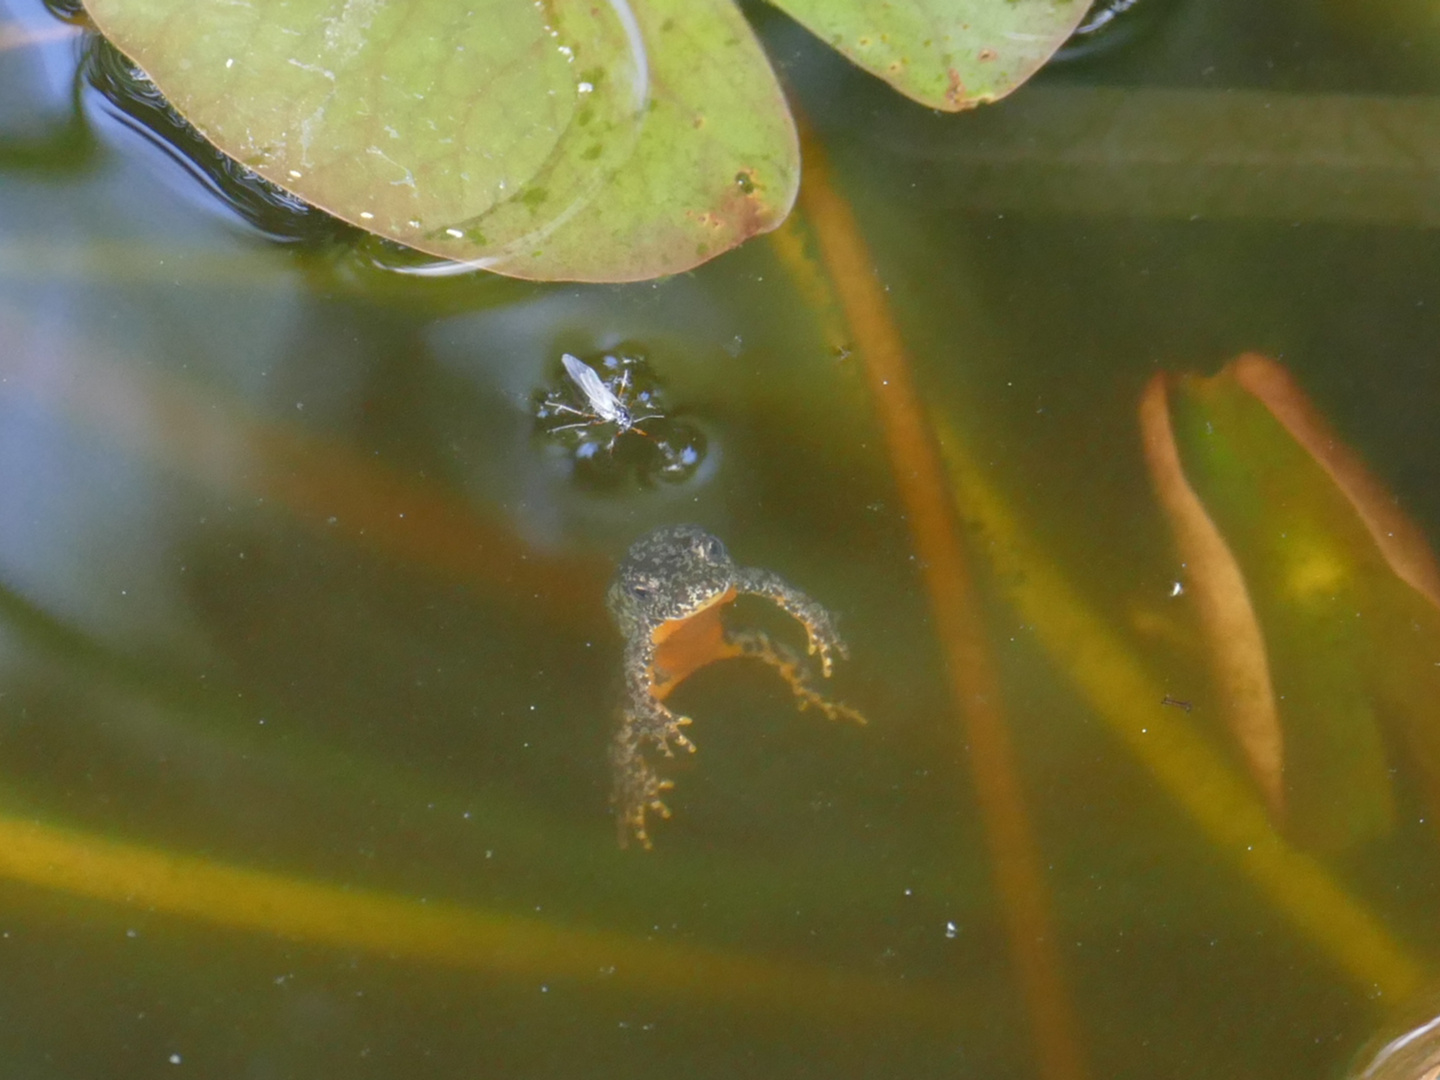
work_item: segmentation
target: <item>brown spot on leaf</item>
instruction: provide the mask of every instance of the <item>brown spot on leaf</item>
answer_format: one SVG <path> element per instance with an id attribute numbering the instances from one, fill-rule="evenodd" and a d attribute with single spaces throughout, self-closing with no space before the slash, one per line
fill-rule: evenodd
<path id="1" fill-rule="evenodd" d="M 713 240 L 700 240 L 702 244 L 720 243 L 729 246 L 774 227 L 773 209 L 763 197 L 763 184 L 753 168 L 740 170 L 734 183 L 728 184 L 711 209 L 692 209 L 685 211 L 685 217 L 695 225 L 702 234 L 709 233 Z M 746 177 L 752 190 L 748 191 L 738 181 L 741 176 Z"/>
<path id="2" fill-rule="evenodd" d="M 984 62 L 988 62 L 997 59 L 999 53 L 994 49 L 989 47 L 985 47 L 980 50 L 978 57 L 979 61 Z"/>
<path id="3" fill-rule="evenodd" d="M 948 69 L 947 75 L 948 79 L 948 85 L 945 95 L 947 101 L 956 109 L 964 107 L 965 101 L 965 89 L 959 71 L 953 67 Z"/>

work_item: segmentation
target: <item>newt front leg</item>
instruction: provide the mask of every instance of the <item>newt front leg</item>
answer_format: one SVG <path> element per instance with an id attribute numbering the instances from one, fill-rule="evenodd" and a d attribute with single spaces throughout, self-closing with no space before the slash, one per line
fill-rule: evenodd
<path id="1" fill-rule="evenodd" d="M 831 720 L 845 719 L 861 725 L 867 724 L 866 718 L 851 706 L 826 698 L 813 689 L 801 658 L 786 645 L 772 640 L 765 632 L 757 630 L 741 630 L 733 632 L 731 639 L 741 655 L 761 661 L 774 668 L 789 686 L 802 710 L 814 707 Z"/>
<path id="2" fill-rule="evenodd" d="M 696 747 L 681 729 L 693 723 L 690 717 L 673 712 L 662 701 L 674 684 L 656 665 L 656 648 L 652 642 L 646 639 L 628 643 L 626 650 L 626 700 L 622 727 L 630 732 L 637 745 L 645 741 L 652 742 L 666 757 L 673 757 L 671 742 L 693 753 Z"/>
<path id="3" fill-rule="evenodd" d="M 835 626 L 830 613 L 820 604 L 776 574 L 766 570 L 754 568 L 737 569 L 734 579 L 735 588 L 741 593 L 758 596 L 770 600 L 800 622 L 807 632 L 809 654 L 819 654 L 823 677 L 830 677 L 833 670 L 832 652 L 843 658 L 848 658 L 848 649 Z"/>

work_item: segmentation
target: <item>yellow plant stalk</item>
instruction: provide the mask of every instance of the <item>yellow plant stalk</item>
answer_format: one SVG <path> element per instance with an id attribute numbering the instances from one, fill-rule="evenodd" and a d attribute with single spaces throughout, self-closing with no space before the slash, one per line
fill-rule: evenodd
<path id="1" fill-rule="evenodd" d="M 1398 999 L 1418 987 L 1423 970 L 1358 898 L 1350 896 L 1319 861 L 1287 844 L 1270 826 L 1264 804 L 1206 740 L 1178 716 L 1157 723 L 1155 706 L 1164 695 L 1161 685 L 1103 620 L 1089 610 L 1059 571 L 1027 537 L 954 432 L 936 420 L 958 501 L 980 532 L 978 548 L 989 554 L 998 580 L 1025 622 L 1034 626 L 1037 637 L 1100 718 L 1199 827 L 1208 840 L 1233 860 L 1300 933 L 1312 941 L 1366 992 Z"/>
<path id="2" fill-rule="evenodd" d="M 878 1023 L 942 1032 L 952 1028 L 958 1010 L 984 1007 L 978 995 L 968 1002 L 938 987 L 895 987 L 836 970 L 630 936 L 622 933 L 568 928 L 503 913 L 297 879 L 120 842 L 23 819 L 0 816 L 0 878 L 142 910 L 187 918 L 228 929 L 272 935 L 313 945 L 362 950 L 390 960 L 416 962 L 639 998 L 684 999 L 687 1003 L 807 1017 L 837 1024 Z"/>

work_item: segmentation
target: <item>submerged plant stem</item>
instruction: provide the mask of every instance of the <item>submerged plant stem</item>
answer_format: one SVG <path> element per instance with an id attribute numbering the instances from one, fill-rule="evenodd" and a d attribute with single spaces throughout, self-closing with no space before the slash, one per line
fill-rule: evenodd
<path id="1" fill-rule="evenodd" d="M 393 961 L 423 963 L 505 977 L 554 982 L 609 996 L 683 998 L 698 1005 L 755 1010 L 767 1015 L 804 1015 L 830 1024 L 905 1023 L 942 1031 L 965 1004 L 956 997 L 912 987 L 896 987 L 830 969 L 636 937 L 623 933 L 565 927 L 494 911 L 339 886 L 170 853 L 19 818 L 0 816 L 0 878 L 142 910 L 197 920 L 215 926 L 282 937 L 313 945 L 363 951 Z"/>
<path id="2" fill-rule="evenodd" d="M 1004 717 L 1000 687 L 959 534 L 939 452 L 912 376 L 908 354 L 852 209 L 831 183 L 821 147 L 801 128 L 805 172 L 799 206 L 817 235 L 819 250 L 864 363 L 901 500 L 908 517 L 948 675 L 951 694 L 962 722 L 1009 942 L 1036 1039 L 1040 1076 L 1046 1080 L 1081 1080 L 1086 1072 L 1077 1023 L 1064 983 L 1045 883 Z"/>

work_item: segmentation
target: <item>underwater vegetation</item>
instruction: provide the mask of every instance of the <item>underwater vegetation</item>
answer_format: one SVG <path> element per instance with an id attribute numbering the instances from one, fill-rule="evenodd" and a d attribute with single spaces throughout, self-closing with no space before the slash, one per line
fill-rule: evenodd
<path id="1" fill-rule="evenodd" d="M 71 1075 L 119 1055 L 136 1076 L 177 1060 L 222 1074 L 405 1075 L 423 1058 L 440 1074 L 695 1075 L 1337 1075 L 1374 1030 L 1387 1032 L 1351 1069 L 1393 1080 L 1431 1069 L 1439 652 L 1429 302 L 1430 97 L 1244 82 L 1085 85 L 1101 55 L 1078 39 L 1067 62 L 1006 103 L 959 119 L 910 106 L 773 13 L 718 3 L 651 25 L 664 5 L 557 6 L 516 79 L 570 96 L 543 118 L 499 94 L 523 168 L 484 163 L 484 191 L 440 246 L 467 274 L 368 224 L 358 169 L 352 214 L 280 181 L 334 137 L 317 118 L 262 163 L 219 149 L 196 110 L 176 111 L 161 70 L 43 13 L 0 41 L 1 130 L 0 297 L 0 827 L 0 956 L 25 1065 L 59 1052 Z M 795 145 L 752 171 L 702 148 L 689 162 L 732 201 L 636 239 L 638 203 L 679 220 L 642 171 L 651 138 L 731 138 L 719 100 L 666 97 L 660 47 L 704 16 L 735 33 L 739 103 Z M 410 201 L 424 174 L 352 100 L 299 88 L 343 81 L 323 55 L 370 57 L 386 11 L 337 3 L 282 79 L 246 51 L 208 74 L 275 85 L 305 120 L 350 109 L 389 196 Z M 624 32 L 623 10 L 637 15 L 658 125 L 629 128 L 639 52 L 622 32 L 615 66 L 592 78 L 573 19 Z M 1002 81 L 930 81 L 955 106 L 1000 93 L 1022 67 L 975 56 Z M 426 93 L 455 69 L 420 48 L 387 92 Z M 636 275 L 698 267 L 645 285 L 544 286 L 523 277 Z M 589 176 L 565 155 L 604 123 L 618 139 Z M 836 47 L 884 75 L 879 42 L 856 31 Z M 1110 24 L 1161 0 L 1090 10 L 1096 51 Z M 437 122 L 429 177 L 444 188 L 456 170 Z M 574 211 L 540 247 L 532 228 L 567 197 Z M 724 84 L 710 63 L 681 48 L 667 61 Z M 172 12 L 174 56 L 186 58 L 190 12 Z M 621 219 L 596 225 L 612 179 Z M 510 64 L 500 35 L 476 69 Z"/>

